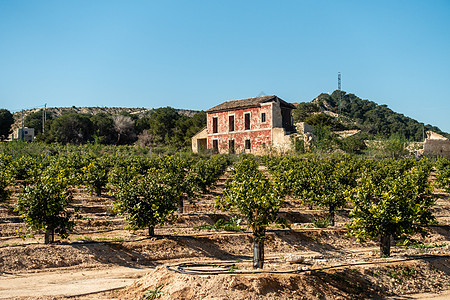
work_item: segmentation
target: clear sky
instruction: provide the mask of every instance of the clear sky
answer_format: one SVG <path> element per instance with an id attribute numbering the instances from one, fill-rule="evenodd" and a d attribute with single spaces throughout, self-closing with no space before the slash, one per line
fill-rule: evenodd
<path id="1" fill-rule="evenodd" d="M 337 72 L 342 73 L 342 90 L 387 106 L 394 110 L 450 133 L 450 0 L 331 1 L 317 0 L 278 1 L 212 0 L 159 1 L 69 0 L 0 0 L 0 107 L 14 111 L 41 106 L 106 106 L 154 108 L 168 106 L 188 109 L 205 110 L 224 101 L 252 97 L 262 94 L 275 94 L 288 102 L 303 102 L 311 100 L 323 92 L 330 93 L 337 88 Z"/>

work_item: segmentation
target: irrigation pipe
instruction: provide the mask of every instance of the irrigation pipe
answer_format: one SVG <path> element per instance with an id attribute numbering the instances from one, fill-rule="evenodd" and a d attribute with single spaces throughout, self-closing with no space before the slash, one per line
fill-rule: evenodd
<path id="1" fill-rule="evenodd" d="M 297 274 L 314 271 L 320 271 L 332 269 L 338 269 L 343 267 L 347 267 L 369 265 L 379 265 L 396 263 L 421 259 L 432 259 L 449 258 L 450 256 L 446 255 L 423 255 L 425 256 L 414 257 L 387 261 L 367 262 L 343 264 L 339 265 L 325 267 L 305 270 L 277 271 L 256 270 L 252 271 L 234 271 L 235 265 L 234 263 L 230 264 L 226 263 L 224 264 L 220 262 L 216 263 L 212 262 L 206 262 L 181 263 L 177 265 L 169 266 L 165 266 L 168 270 L 183 274 L 194 275 L 221 275 L 228 274 L 237 275 L 241 274 L 245 275 L 252 274 L 260 274 L 264 273 L 269 274 Z M 213 267 L 216 269 L 206 270 L 208 269 L 202 270 L 195 269 L 195 267 Z"/>

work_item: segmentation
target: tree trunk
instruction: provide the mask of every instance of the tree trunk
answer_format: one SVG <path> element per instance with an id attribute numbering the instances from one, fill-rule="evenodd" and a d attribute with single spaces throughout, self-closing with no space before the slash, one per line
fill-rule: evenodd
<path id="1" fill-rule="evenodd" d="M 335 208 L 330 206 L 329 209 L 329 214 L 328 218 L 329 220 L 330 226 L 334 226 L 335 224 Z"/>
<path id="2" fill-rule="evenodd" d="M 45 232 L 44 241 L 45 244 L 49 244 L 54 242 L 54 230 L 52 229 L 47 228 Z"/>
<path id="3" fill-rule="evenodd" d="M 101 185 L 100 187 L 97 187 L 95 188 L 96 196 L 99 196 L 97 197 L 101 196 L 102 189 Z"/>
<path id="4" fill-rule="evenodd" d="M 253 268 L 256 269 L 262 269 L 264 264 L 264 239 L 254 237 L 253 254 Z"/>
<path id="5" fill-rule="evenodd" d="M 383 257 L 389 257 L 390 255 L 391 240 L 391 236 L 389 234 L 385 235 L 383 233 L 380 237 L 380 256 Z"/>
<path id="6" fill-rule="evenodd" d="M 182 214 L 183 212 L 183 197 L 180 197 L 179 201 L 178 202 L 178 213 Z"/>
<path id="7" fill-rule="evenodd" d="M 148 235 L 152 237 L 155 235 L 154 232 L 154 226 L 149 226 L 148 229 Z"/>
<path id="8" fill-rule="evenodd" d="M 121 135 L 122 134 L 118 133 L 118 137 L 116 143 L 116 145 L 119 145 Z"/>

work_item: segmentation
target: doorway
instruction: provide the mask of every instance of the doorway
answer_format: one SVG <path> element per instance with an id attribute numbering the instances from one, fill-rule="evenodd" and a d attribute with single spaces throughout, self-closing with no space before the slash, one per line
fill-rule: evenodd
<path id="1" fill-rule="evenodd" d="M 235 140 L 229 140 L 229 154 L 235 154 Z"/>

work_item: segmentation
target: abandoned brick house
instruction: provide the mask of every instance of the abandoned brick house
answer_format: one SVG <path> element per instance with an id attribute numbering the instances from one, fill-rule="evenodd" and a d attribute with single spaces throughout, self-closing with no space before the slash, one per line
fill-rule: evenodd
<path id="1" fill-rule="evenodd" d="M 195 135 L 192 139 L 192 149 L 195 154 L 205 149 L 210 150 L 214 153 L 245 153 L 262 154 L 270 149 L 283 152 L 291 149 L 291 143 L 290 134 L 295 133 L 295 128 L 293 124 L 292 111 L 296 107 L 292 104 L 288 103 L 274 95 L 244 99 L 228 101 L 207 110 L 207 127 Z"/>

